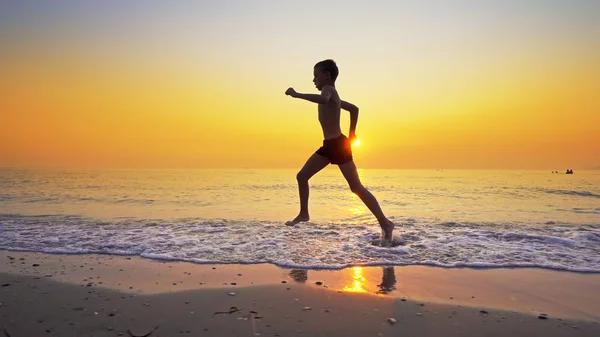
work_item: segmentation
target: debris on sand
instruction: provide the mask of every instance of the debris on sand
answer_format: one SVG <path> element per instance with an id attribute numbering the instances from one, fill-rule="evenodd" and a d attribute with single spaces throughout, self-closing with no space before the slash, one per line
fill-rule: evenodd
<path id="1" fill-rule="evenodd" d="M 158 329 L 159 326 L 158 325 L 151 330 L 145 334 L 140 334 L 142 335 L 135 334 L 129 330 L 127 331 L 131 337 L 147 337 L 151 335 L 154 331 Z"/>
<path id="2" fill-rule="evenodd" d="M 234 313 L 242 310 L 235 307 L 229 307 L 231 308 L 227 311 L 214 312 L 213 315 L 222 314 L 229 314 Z"/>

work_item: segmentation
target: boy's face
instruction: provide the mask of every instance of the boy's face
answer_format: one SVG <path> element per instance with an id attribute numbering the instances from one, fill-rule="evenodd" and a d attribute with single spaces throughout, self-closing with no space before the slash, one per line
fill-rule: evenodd
<path id="1" fill-rule="evenodd" d="M 321 90 L 326 83 L 329 77 L 329 73 L 327 72 L 323 72 L 319 67 L 315 67 L 314 70 L 314 76 L 313 81 L 315 85 L 318 90 Z"/>

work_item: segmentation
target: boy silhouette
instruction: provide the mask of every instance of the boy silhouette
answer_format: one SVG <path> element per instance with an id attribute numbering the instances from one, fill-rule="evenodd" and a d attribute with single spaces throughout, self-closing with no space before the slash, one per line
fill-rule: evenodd
<path id="1" fill-rule="evenodd" d="M 288 88 L 285 94 L 295 98 L 299 98 L 318 104 L 318 116 L 324 136 L 323 146 L 318 149 L 307 161 L 297 175 L 300 201 L 300 211 L 297 217 L 285 224 L 292 226 L 300 222 L 304 222 L 310 219 L 308 210 L 309 188 L 308 182 L 311 177 L 331 163 L 339 166 L 340 170 L 348 183 L 350 188 L 365 204 L 377 219 L 381 227 L 383 234 L 382 244 L 387 246 L 391 245 L 392 233 L 395 226 L 383 213 L 376 199 L 362 184 L 352 157 L 351 144 L 356 138 L 355 130 L 357 124 L 359 109 L 354 105 L 341 99 L 335 87 L 335 81 L 339 72 L 336 63 L 330 59 L 318 62 L 314 67 L 314 77 L 313 81 L 320 94 L 308 94 L 298 93 L 292 88 Z M 347 110 L 350 114 L 350 123 L 349 138 L 343 134 L 340 127 L 340 117 L 341 109 Z"/>

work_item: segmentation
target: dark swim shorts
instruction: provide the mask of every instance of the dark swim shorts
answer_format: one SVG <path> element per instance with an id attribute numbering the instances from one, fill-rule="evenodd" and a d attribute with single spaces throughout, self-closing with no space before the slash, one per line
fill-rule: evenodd
<path id="1" fill-rule="evenodd" d="M 353 160 L 350 142 L 346 136 L 342 134 L 339 137 L 331 139 L 327 139 L 323 141 L 323 146 L 318 149 L 315 153 L 320 155 L 329 159 L 331 164 L 339 165 L 344 164 Z"/>

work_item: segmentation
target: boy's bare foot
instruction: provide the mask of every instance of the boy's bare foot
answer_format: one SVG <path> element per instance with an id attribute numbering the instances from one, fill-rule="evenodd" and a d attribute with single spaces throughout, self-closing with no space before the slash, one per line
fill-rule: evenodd
<path id="1" fill-rule="evenodd" d="M 388 219 L 385 225 L 381 225 L 382 227 L 383 236 L 382 239 L 382 243 L 388 242 L 391 247 L 391 243 L 393 238 L 393 231 L 395 227 L 395 224 Z"/>
<path id="2" fill-rule="evenodd" d="M 381 247 L 389 248 L 392 247 L 392 241 L 390 240 L 382 240 L 381 243 Z"/>
<path id="3" fill-rule="evenodd" d="M 301 222 L 305 222 L 309 221 L 310 217 L 308 216 L 298 215 L 294 220 L 288 221 L 285 224 L 289 226 L 293 226 Z"/>

